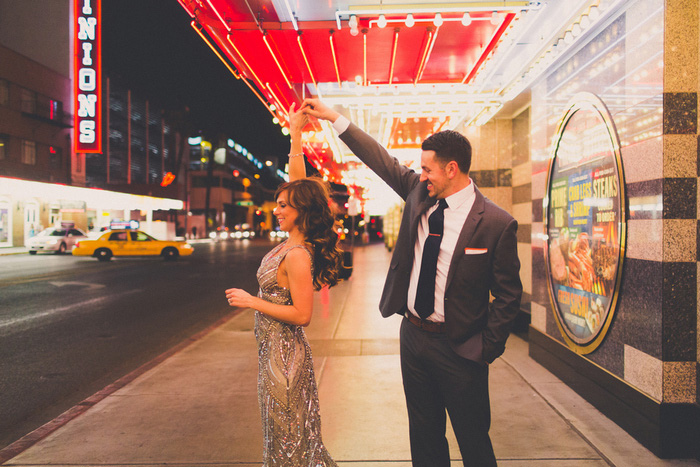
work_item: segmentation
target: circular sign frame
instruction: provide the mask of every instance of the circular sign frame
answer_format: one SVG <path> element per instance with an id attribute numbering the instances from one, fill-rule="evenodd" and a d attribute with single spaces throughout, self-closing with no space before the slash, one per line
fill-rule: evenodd
<path id="1" fill-rule="evenodd" d="M 578 354 L 590 354 L 602 343 L 612 322 L 618 301 L 626 243 L 626 205 L 625 186 L 619 139 L 612 117 L 602 100 L 592 93 L 578 93 L 571 99 L 559 124 L 553 143 L 547 179 L 547 193 L 544 201 L 545 265 L 550 300 L 558 328 L 569 347 Z"/>

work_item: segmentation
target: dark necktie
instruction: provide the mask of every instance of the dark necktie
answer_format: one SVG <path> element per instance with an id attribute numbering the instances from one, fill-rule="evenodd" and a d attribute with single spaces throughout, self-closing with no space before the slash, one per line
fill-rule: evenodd
<path id="1" fill-rule="evenodd" d="M 415 309 L 421 318 L 425 319 L 434 312 L 435 294 L 435 287 L 438 256 L 443 235 L 444 225 L 444 211 L 448 206 L 445 199 L 440 199 L 437 209 L 430 215 L 428 220 L 429 226 L 429 234 L 424 243 L 422 259 L 417 289 L 415 304 Z"/>

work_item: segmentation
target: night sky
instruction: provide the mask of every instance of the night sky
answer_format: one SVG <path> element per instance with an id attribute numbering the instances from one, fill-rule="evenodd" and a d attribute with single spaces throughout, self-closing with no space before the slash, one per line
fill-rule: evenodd
<path id="1" fill-rule="evenodd" d="M 289 139 L 280 132 L 281 127 L 272 123 L 272 116 L 244 83 L 234 77 L 190 26 L 191 18 L 176 0 L 103 0 L 103 70 L 106 75 L 154 105 L 167 110 L 189 107 L 193 124 L 204 136 L 213 139 L 221 132 L 243 145 L 259 159 L 263 160 L 271 156 L 287 156 L 289 149 Z"/>

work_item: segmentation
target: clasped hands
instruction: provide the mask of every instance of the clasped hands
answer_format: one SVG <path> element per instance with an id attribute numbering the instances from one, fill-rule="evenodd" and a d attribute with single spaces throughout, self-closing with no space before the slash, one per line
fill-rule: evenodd
<path id="1" fill-rule="evenodd" d="M 300 132 L 308 122 L 308 117 L 311 116 L 321 120 L 326 120 L 333 122 L 341 115 L 324 104 L 317 98 L 305 98 L 298 110 L 296 110 L 296 103 L 293 102 L 289 110 L 290 124 L 290 132 L 294 132 L 296 130 Z"/>

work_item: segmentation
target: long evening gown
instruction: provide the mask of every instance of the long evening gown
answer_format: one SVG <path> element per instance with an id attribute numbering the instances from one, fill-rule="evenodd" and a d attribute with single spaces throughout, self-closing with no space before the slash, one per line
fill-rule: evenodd
<path id="1" fill-rule="evenodd" d="M 337 467 L 322 443 L 318 396 L 311 351 L 303 327 L 282 322 L 255 311 L 255 332 L 258 348 L 259 364 L 258 395 L 262 419 L 264 440 L 263 465 L 267 467 Z M 265 256 L 257 273 L 260 288 L 258 296 L 269 302 L 285 305 L 292 305 L 290 290 L 277 284 L 277 271 L 281 262 L 290 250 L 298 247 L 311 254 L 303 245 L 288 246 L 285 242 L 276 247 Z"/>

